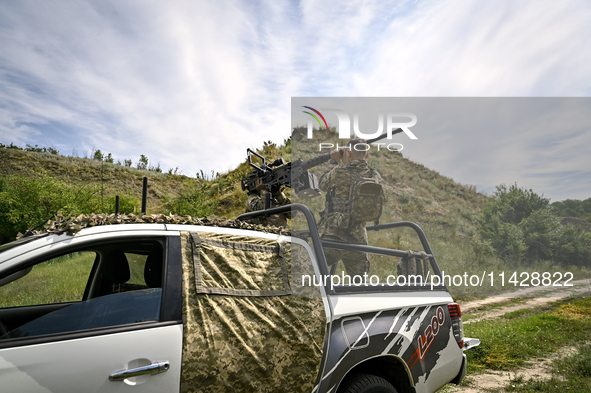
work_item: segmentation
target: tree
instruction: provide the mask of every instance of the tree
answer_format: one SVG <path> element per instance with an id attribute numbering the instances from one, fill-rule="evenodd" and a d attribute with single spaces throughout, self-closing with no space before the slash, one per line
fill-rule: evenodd
<path id="1" fill-rule="evenodd" d="M 549 199 L 537 194 L 532 190 L 521 189 L 515 184 L 509 187 L 503 184 L 497 186 L 489 203 L 482 209 L 477 224 L 478 231 L 484 243 L 490 245 L 500 257 L 531 261 L 545 259 L 564 264 L 572 264 L 575 259 L 581 264 L 589 264 L 591 256 L 591 245 L 586 234 L 580 229 L 574 228 L 568 225 L 561 225 L 554 208 L 550 206 Z"/>
<path id="2" fill-rule="evenodd" d="M 582 201 L 578 200 L 573 200 L 569 199 L 562 201 L 555 202 L 551 205 L 559 217 L 574 217 L 586 220 L 591 222 L 591 198 Z"/>
<path id="3" fill-rule="evenodd" d="M 141 156 L 137 164 L 137 169 L 147 170 L 149 161 L 148 158 L 143 154 L 141 154 Z"/>
<path id="4" fill-rule="evenodd" d="M 53 155 L 59 155 L 59 151 L 54 147 L 51 146 L 46 149 L 48 153 L 52 154 Z"/>
<path id="5" fill-rule="evenodd" d="M 585 231 L 578 227 L 571 225 L 564 225 L 558 236 L 556 244 L 555 259 L 558 262 L 564 265 L 568 265 L 589 266 L 591 259 L 591 233 Z"/>
<path id="6" fill-rule="evenodd" d="M 103 159 L 103 155 L 100 149 L 98 149 L 94 152 L 93 157 L 93 159 L 98 161 L 102 161 Z"/>

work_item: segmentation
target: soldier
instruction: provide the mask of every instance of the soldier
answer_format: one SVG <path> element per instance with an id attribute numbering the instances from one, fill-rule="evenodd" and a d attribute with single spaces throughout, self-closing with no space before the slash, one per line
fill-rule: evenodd
<path id="1" fill-rule="evenodd" d="M 331 152 L 331 158 L 338 162 L 342 158 L 343 163 L 323 175 L 319 182 L 319 188 L 326 193 L 325 210 L 321 213 L 321 220 L 319 226 L 322 239 L 353 244 L 368 245 L 367 233 L 365 228 L 367 220 L 358 212 L 352 211 L 352 208 L 359 209 L 363 204 L 356 203 L 354 199 L 358 197 L 353 191 L 357 182 L 362 178 L 371 182 L 378 186 L 378 198 L 374 200 L 374 205 L 379 204 L 378 218 L 381 213 L 381 205 L 384 200 L 382 189 L 379 185 L 381 177 L 377 170 L 369 167 L 366 161 L 369 154 L 367 151 L 357 151 L 354 145 L 366 143 L 363 139 L 352 139 L 349 143 L 347 148 L 340 148 Z M 334 265 L 341 259 L 348 275 L 352 277 L 356 275 L 362 276 L 369 271 L 369 261 L 365 253 L 325 248 L 326 259 L 329 266 Z M 368 206 L 366 201 L 367 210 L 371 210 L 373 206 Z"/>
<path id="2" fill-rule="evenodd" d="M 256 190 L 250 193 L 249 193 L 246 205 L 246 212 L 256 211 L 265 209 L 265 193 L 263 192 L 265 187 L 261 180 L 257 185 Z M 290 213 L 283 213 L 281 214 L 274 214 L 270 216 L 261 216 L 247 220 L 252 223 L 268 226 L 267 225 L 287 228 L 288 226 L 287 219 L 290 218 Z M 272 190 L 271 197 L 271 208 L 286 205 L 291 203 L 290 199 L 286 197 L 279 186 L 277 186 Z"/>

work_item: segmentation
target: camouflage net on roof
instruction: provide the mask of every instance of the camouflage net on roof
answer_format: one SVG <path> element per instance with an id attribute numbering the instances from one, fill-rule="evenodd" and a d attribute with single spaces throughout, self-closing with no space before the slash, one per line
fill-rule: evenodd
<path id="1" fill-rule="evenodd" d="M 49 220 L 45 225 L 45 231 L 35 231 L 35 234 L 46 232 L 57 234 L 61 234 L 65 233 L 72 235 L 87 227 L 109 225 L 146 223 L 169 224 L 178 224 L 208 226 L 244 229 L 286 235 L 290 235 L 289 229 L 282 227 L 265 226 L 237 220 L 230 220 L 223 217 L 212 216 L 199 218 L 188 216 L 157 214 L 122 214 L 118 215 L 114 214 L 81 214 L 75 218 L 65 217 L 60 213 L 55 215 L 55 220 Z"/>

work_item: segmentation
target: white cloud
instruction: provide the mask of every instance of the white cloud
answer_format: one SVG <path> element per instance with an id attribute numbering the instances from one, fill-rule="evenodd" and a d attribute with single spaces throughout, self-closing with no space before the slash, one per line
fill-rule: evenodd
<path id="1" fill-rule="evenodd" d="M 228 170 L 244 159 L 246 147 L 258 147 L 268 140 L 281 143 L 290 133 L 290 96 L 516 96 L 590 95 L 591 52 L 588 48 L 591 8 L 584 1 L 415 2 L 352 1 L 252 2 L 199 2 L 178 0 L 170 1 L 4 2 L 0 4 L 0 120 L 0 142 L 59 146 L 63 152 L 96 148 L 113 153 L 116 158 L 137 160 L 142 153 L 166 169 L 178 166 L 187 174 Z M 463 182 L 488 172 L 484 185 L 496 184 L 495 170 L 485 163 L 479 172 L 466 169 L 457 180 Z M 449 166 L 448 155 L 440 156 L 441 169 Z M 531 164 L 525 156 L 519 166 Z M 586 155 L 578 159 L 586 164 Z"/>
<path id="2" fill-rule="evenodd" d="M 587 3 L 580 1 L 552 2 L 528 1 L 506 1 L 480 2 L 446 1 L 434 6 L 430 3 L 421 3 L 408 14 L 393 19 L 387 30 L 379 36 L 380 43 L 373 57 L 367 60 L 375 64 L 372 75 L 356 75 L 356 89 L 360 95 L 399 96 L 533 96 L 590 95 L 591 70 L 585 66 L 591 59 L 588 43 L 591 33 L 587 27 L 591 17 L 591 10 Z"/>

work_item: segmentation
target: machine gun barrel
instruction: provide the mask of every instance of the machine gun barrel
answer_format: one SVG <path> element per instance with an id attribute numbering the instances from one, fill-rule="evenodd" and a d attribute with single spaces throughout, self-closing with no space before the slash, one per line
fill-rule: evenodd
<path id="1" fill-rule="evenodd" d="M 301 158 L 293 162 L 292 163 L 292 169 L 295 169 L 297 167 L 304 171 L 319 165 L 330 160 L 330 153 L 325 153 L 305 161 L 303 162 Z"/>

